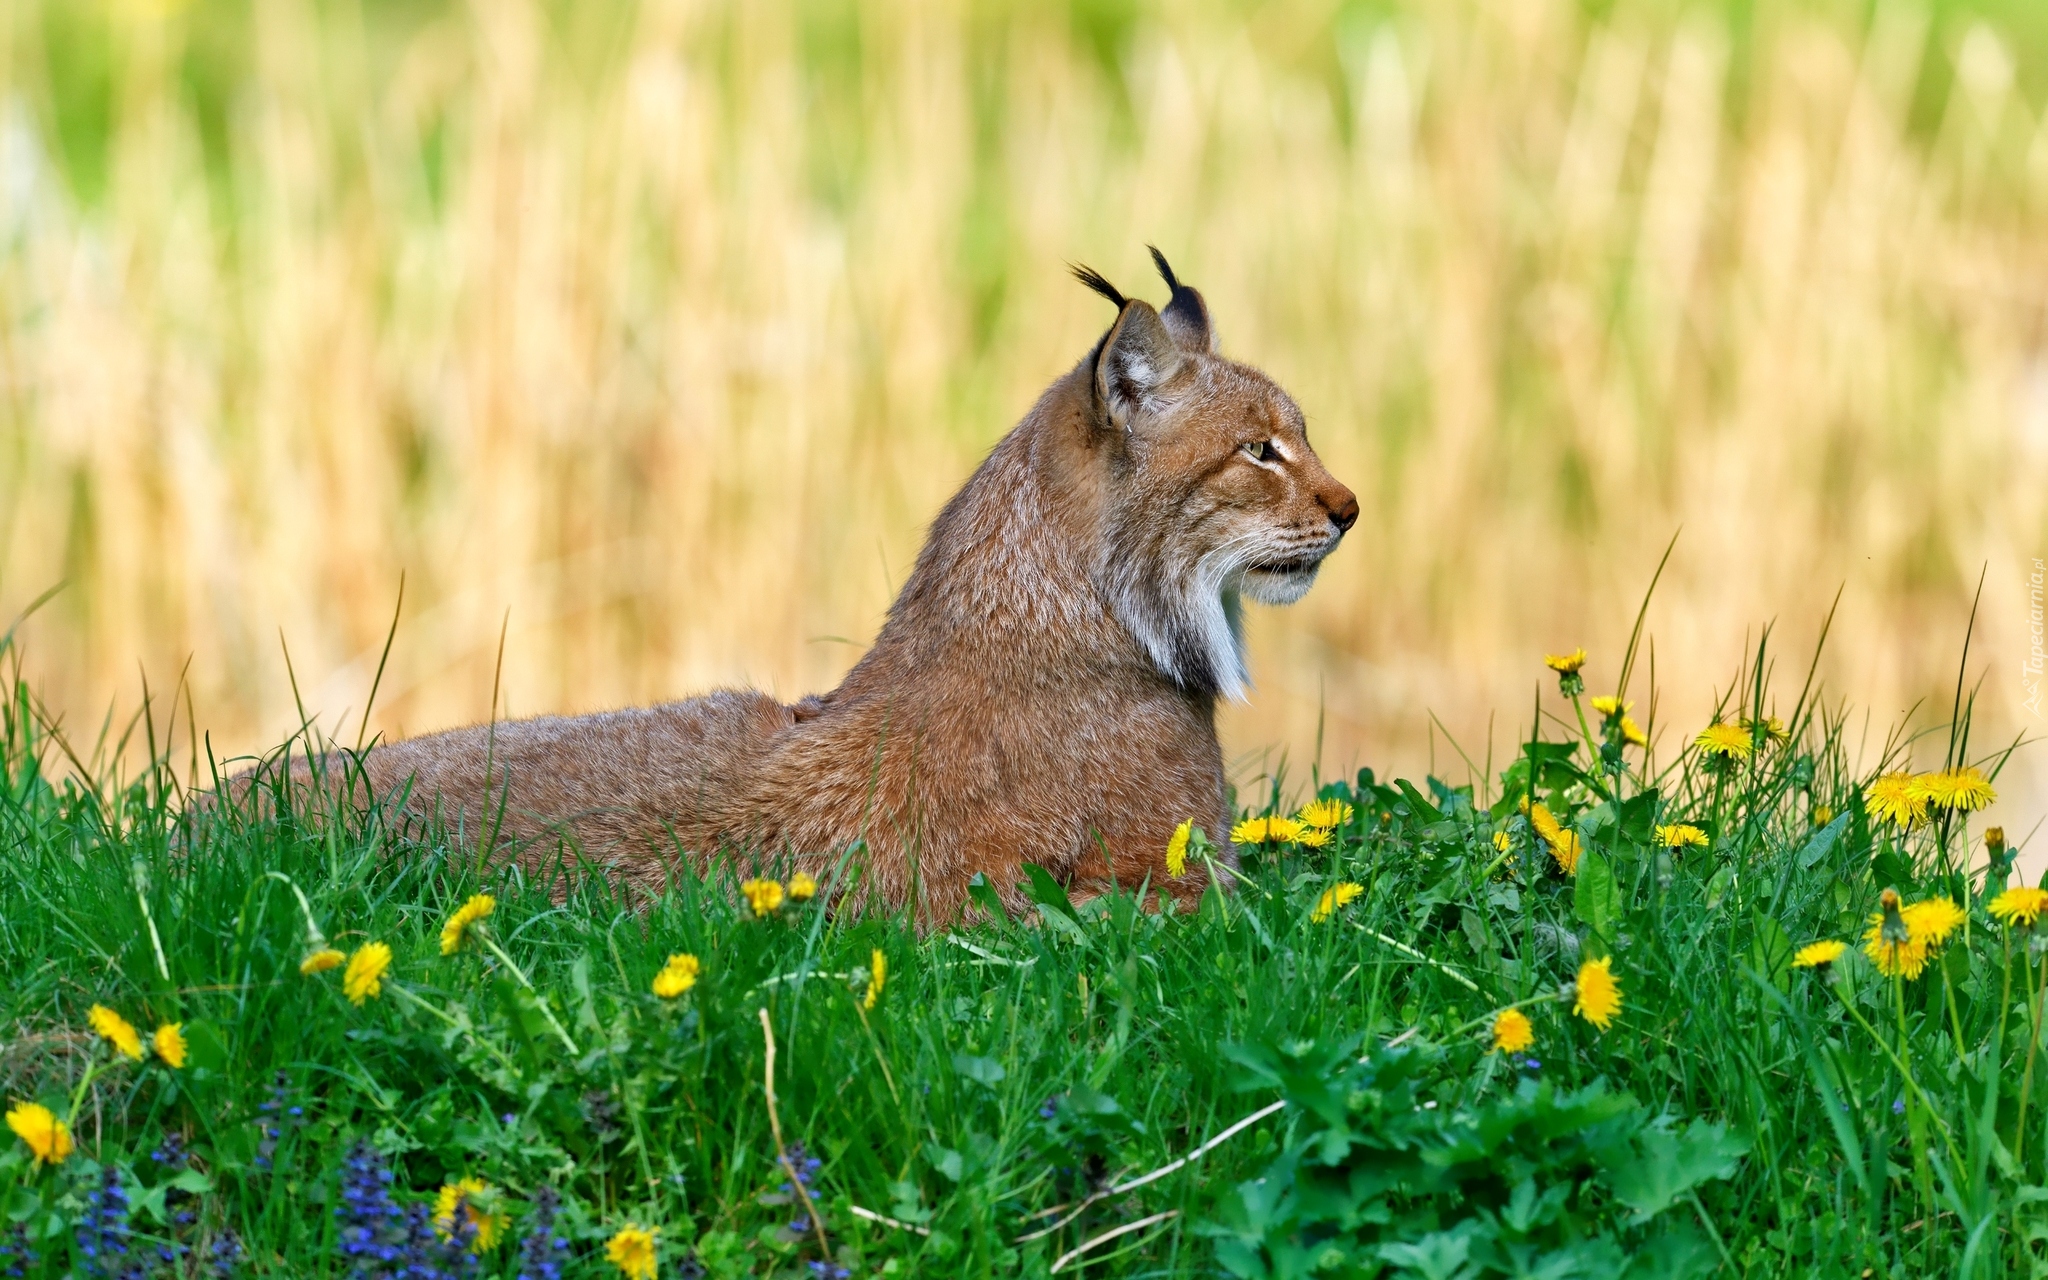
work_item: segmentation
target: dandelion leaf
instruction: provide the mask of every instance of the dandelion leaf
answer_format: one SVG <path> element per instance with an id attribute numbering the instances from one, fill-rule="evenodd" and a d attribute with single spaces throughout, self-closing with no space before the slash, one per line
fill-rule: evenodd
<path id="1" fill-rule="evenodd" d="M 1409 806 L 1414 816 L 1420 821 L 1435 823 L 1443 821 L 1444 816 L 1437 806 L 1428 799 L 1406 779 L 1398 779 L 1396 785 Z"/>
<path id="2" fill-rule="evenodd" d="M 1810 869 L 1829 856 L 1842 833 L 1849 825 L 1851 814 L 1845 811 L 1811 838 L 1801 850 L 1797 857 L 1798 865 L 1803 869 Z"/>
<path id="3" fill-rule="evenodd" d="M 1621 802 L 1618 813 L 1618 826 L 1624 838 L 1640 847 L 1650 845 L 1660 811 L 1661 795 L 1653 787 Z"/>
<path id="4" fill-rule="evenodd" d="M 1619 891 L 1611 865 L 1599 851 L 1588 848 L 1581 856 L 1574 884 L 1573 902 L 1575 915 L 1600 940 L 1610 942 L 1616 937 L 1622 913 Z"/>

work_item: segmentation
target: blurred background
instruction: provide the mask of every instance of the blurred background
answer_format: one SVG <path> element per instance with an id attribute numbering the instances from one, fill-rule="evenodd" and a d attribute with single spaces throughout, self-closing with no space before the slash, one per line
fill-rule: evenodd
<path id="1" fill-rule="evenodd" d="M 1462 0 L 1286 3 L 420 0 L 13 0 L 0 8 L 0 616 L 63 584 L 21 630 L 26 675 L 83 756 L 113 753 L 148 684 L 158 734 L 172 709 L 224 755 L 276 745 L 306 712 L 353 741 L 404 575 L 405 607 L 369 728 L 397 736 L 488 717 L 502 631 L 501 715 L 594 709 L 752 682 L 786 697 L 831 686 L 870 641 L 939 504 L 1113 317 L 1065 272 L 1079 261 L 1158 301 L 1143 245 L 1154 241 L 1209 298 L 1228 353 L 1266 367 L 1302 402 L 1325 461 L 1360 493 L 1364 518 L 1303 605 L 1252 616 L 1254 694 L 1223 717 L 1236 776 L 1375 768 L 1459 779 L 1526 731 L 1546 652 L 1586 645 L 1592 692 L 1610 691 L 1637 606 L 1667 541 L 1678 543 L 1649 613 L 1664 759 L 1703 725 L 1767 625 L 1786 711 L 1836 592 L 1841 604 L 1820 672 L 1873 765 L 1891 735 L 1946 720 L 1979 574 L 1984 590 L 1969 660 L 1979 751 L 2044 727 L 2024 666 L 2040 632 L 2029 580 L 2048 548 L 2048 5 Z M 1990 816 L 2022 839 L 2048 806 L 2048 769 L 2023 749 Z"/>

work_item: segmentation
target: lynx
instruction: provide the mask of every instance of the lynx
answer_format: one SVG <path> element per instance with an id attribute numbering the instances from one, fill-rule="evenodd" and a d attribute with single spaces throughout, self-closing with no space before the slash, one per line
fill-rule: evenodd
<path id="1" fill-rule="evenodd" d="M 529 852 L 562 838 L 636 882 L 658 883 L 674 858 L 805 870 L 823 883 L 856 841 L 864 846 L 847 904 L 911 909 L 925 926 L 960 918 L 976 873 L 1020 911 L 1024 862 L 1044 865 L 1080 900 L 1120 885 L 1197 899 L 1211 874 L 1201 861 L 1170 877 L 1164 856 L 1176 826 L 1191 819 L 1212 834 L 1219 864 L 1235 866 L 1215 706 L 1247 689 L 1241 618 L 1244 600 L 1280 606 L 1300 600 L 1359 513 L 1354 495 L 1323 468 L 1295 402 L 1259 370 L 1219 355 L 1207 304 L 1152 250 L 1171 297 L 1162 312 L 1084 267 L 1075 276 L 1117 307 L 1117 318 L 1091 352 L 1049 388 L 941 511 L 875 643 L 835 690 L 784 705 L 757 691 L 726 691 L 652 707 L 470 727 L 375 747 L 358 761 L 333 757 L 292 770 L 300 784 L 345 773 L 416 818 L 436 814 Z"/>

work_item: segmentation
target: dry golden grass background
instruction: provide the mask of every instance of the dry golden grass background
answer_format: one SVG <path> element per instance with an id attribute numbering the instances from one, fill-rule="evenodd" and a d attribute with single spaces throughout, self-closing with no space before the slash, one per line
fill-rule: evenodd
<path id="1" fill-rule="evenodd" d="M 0 8 L 0 613 L 65 584 L 22 630 L 29 678 L 81 744 L 179 683 L 219 753 L 274 745 L 297 724 L 281 632 L 307 709 L 352 740 L 403 573 L 407 603 L 371 728 L 398 735 L 486 717 L 503 624 L 502 714 L 597 708 L 749 682 L 788 696 L 831 685 L 863 649 L 941 501 L 1111 316 L 1064 272 L 1076 260 L 1157 299 L 1142 245 L 1156 241 L 1209 297 L 1229 353 L 1267 367 L 1301 400 L 1327 463 L 1360 492 L 1365 517 L 1304 604 L 1252 618 L 1254 697 L 1224 719 L 1240 779 L 1277 764 L 1465 774 L 1431 718 L 1497 764 L 1527 720 L 1544 650 L 1586 644 L 1594 692 L 1605 691 L 1664 543 L 1683 528 L 1651 613 L 1663 754 L 1697 731 L 1767 622 L 1788 704 L 1835 591 L 1843 592 L 1823 676 L 1875 753 L 1916 699 L 1947 708 L 1975 583 L 1987 573 L 1972 660 L 1980 748 L 2043 724 L 2022 704 L 2032 558 L 2048 556 L 2048 99 L 2038 78 L 2048 30 L 2029 7 L 1487 3 L 679 3 L 16 3 Z M 2022 837 L 2042 813 L 2048 775 L 2022 751 L 1992 815 Z"/>

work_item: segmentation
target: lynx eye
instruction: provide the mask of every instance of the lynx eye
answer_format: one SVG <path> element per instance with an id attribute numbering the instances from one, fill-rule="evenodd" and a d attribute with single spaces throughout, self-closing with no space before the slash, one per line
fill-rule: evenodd
<path id="1" fill-rule="evenodd" d="M 1253 461 L 1262 462 L 1275 455 L 1275 451 L 1270 440 L 1260 440 L 1244 444 L 1241 448 Z"/>

